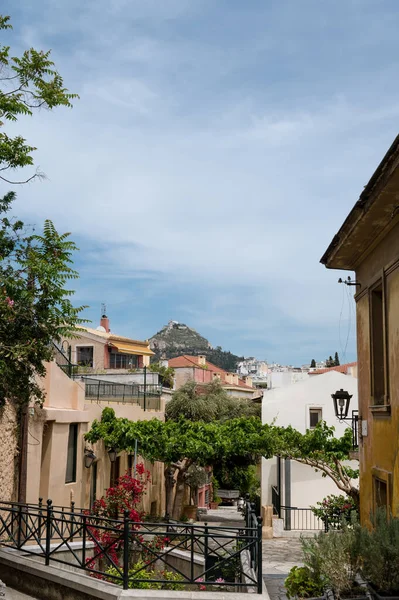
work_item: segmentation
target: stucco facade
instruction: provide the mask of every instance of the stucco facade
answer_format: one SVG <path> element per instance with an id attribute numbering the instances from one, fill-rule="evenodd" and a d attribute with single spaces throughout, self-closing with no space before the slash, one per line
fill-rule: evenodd
<path id="1" fill-rule="evenodd" d="M 328 249 L 321 260 L 328 268 L 353 270 L 356 274 L 357 343 L 358 359 L 359 405 L 359 418 L 362 424 L 360 442 L 360 501 L 362 522 L 367 522 L 371 513 L 379 506 L 385 506 L 395 514 L 399 514 L 399 344 L 399 136 L 394 142 Z"/>
<path id="2" fill-rule="evenodd" d="M 253 385 L 251 377 L 241 377 L 236 373 L 229 373 L 207 361 L 205 356 L 195 356 L 184 355 L 168 360 L 168 365 L 174 369 L 175 373 L 175 389 L 178 389 L 189 381 L 194 381 L 199 384 L 206 384 L 216 380 L 220 382 L 223 388 L 230 396 L 251 399 L 261 394 Z"/>
<path id="3" fill-rule="evenodd" d="M 77 366 L 78 371 L 84 373 L 126 373 L 130 370 L 141 369 L 150 365 L 150 357 L 154 354 L 150 349 L 148 341 L 140 341 L 114 334 L 111 330 L 108 317 L 103 315 L 98 328 L 80 327 L 73 339 L 68 338 L 62 341 L 64 351 L 68 348 L 72 363 Z"/>
<path id="4" fill-rule="evenodd" d="M 46 398 L 43 408 L 31 407 L 29 419 L 28 458 L 27 479 L 27 501 L 34 503 L 41 497 L 46 501 L 49 497 L 57 506 L 69 506 L 73 500 L 77 507 L 88 507 L 95 497 L 101 497 L 111 482 L 111 465 L 108 454 L 102 443 L 95 444 L 96 465 L 86 469 L 84 465 L 85 434 L 95 418 L 100 419 L 104 406 L 113 406 L 117 417 L 125 417 L 131 420 L 144 420 L 154 418 L 164 419 L 164 401 L 162 397 L 157 404 L 160 410 L 143 410 L 139 404 L 118 402 L 114 399 L 88 400 L 85 396 L 85 381 L 71 379 L 53 362 L 46 365 L 47 372 L 43 382 Z M 143 500 L 142 509 L 147 512 L 162 513 L 164 498 L 164 489 L 163 466 L 159 463 L 151 464 L 145 461 L 145 465 L 151 474 L 151 483 Z M 73 458 L 74 465 L 68 478 L 68 446 L 71 452 L 70 436 L 71 426 L 76 435 L 76 449 Z M 129 460 L 125 452 L 118 456 L 117 464 L 118 472 L 114 471 L 112 475 L 114 479 L 128 470 Z M 3 498 L 7 498 L 8 490 L 11 484 L 8 478 L 1 477 L 5 488 Z M 137 462 L 144 462 L 139 456 Z"/>
<path id="5" fill-rule="evenodd" d="M 313 377 L 295 384 L 266 391 L 262 403 L 262 423 L 273 423 L 285 427 L 290 425 L 303 434 L 312 426 L 310 412 L 315 412 L 319 420 L 323 420 L 330 426 L 335 426 L 335 437 L 341 437 L 347 428 L 347 424 L 339 422 L 335 416 L 331 394 L 342 388 L 346 390 L 353 396 L 351 400 L 351 410 L 356 410 L 358 406 L 357 397 L 357 380 L 351 376 L 333 371 L 325 374 Z M 262 459 L 262 476 L 261 480 L 262 506 L 268 506 L 272 504 L 272 486 L 280 487 L 280 495 L 283 505 L 302 508 L 309 508 L 328 495 L 341 493 L 331 478 L 325 477 L 310 466 L 291 461 L 290 468 L 290 482 L 282 475 L 279 483 L 277 472 L 277 457 L 269 459 Z M 358 461 L 352 461 L 351 465 L 354 470 L 358 468 Z M 290 493 L 287 498 L 286 492 L 288 483 L 290 487 Z"/>

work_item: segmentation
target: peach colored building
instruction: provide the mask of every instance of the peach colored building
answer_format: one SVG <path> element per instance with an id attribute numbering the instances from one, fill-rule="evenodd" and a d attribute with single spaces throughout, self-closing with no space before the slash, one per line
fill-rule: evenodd
<path id="1" fill-rule="evenodd" d="M 116 373 L 123 373 L 149 366 L 150 358 L 154 354 L 150 348 L 148 341 L 140 341 L 118 335 L 111 332 L 108 317 L 104 314 L 101 319 L 100 326 L 95 329 L 87 327 L 80 327 L 75 339 L 63 341 L 70 346 L 71 356 L 71 362 L 79 367 L 79 372 L 90 373 L 105 373 L 109 372 Z"/>
<path id="2" fill-rule="evenodd" d="M 175 388 L 178 389 L 183 385 L 189 381 L 194 381 L 200 384 L 205 384 L 217 379 L 229 395 L 242 398 L 252 399 L 259 396 L 259 390 L 253 387 L 252 379 L 249 377 L 240 378 L 237 373 L 230 373 L 207 361 L 205 356 L 195 356 L 184 355 L 170 359 L 167 364 L 175 370 Z"/>
<path id="3" fill-rule="evenodd" d="M 101 497 L 110 484 L 132 467 L 133 457 L 129 457 L 124 453 L 119 453 L 115 463 L 111 464 L 107 450 L 102 443 L 96 444 L 94 449 L 96 458 L 90 468 L 85 468 L 85 445 L 84 436 L 94 419 L 99 419 L 104 407 L 111 406 L 118 417 L 125 417 L 131 420 L 143 420 L 155 418 L 164 420 L 165 399 L 162 395 L 155 398 L 149 397 L 145 410 L 139 398 L 114 396 L 111 386 L 109 396 L 104 392 L 99 399 L 87 397 L 85 380 L 71 380 L 61 367 L 54 361 L 47 364 L 47 372 L 43 382 L 46 398 L 43 408 L 31 407 L 29 418 L 28 458 L 27 479 L 27 502 L 37 503 L 39 496 L 45 501 L 49 498 L 58 506 L 68 506 L 73 499 L 77 507 L 89 507 L 95 498 Z M 146 461 L 145 466 L 151 473 L 151 483 L 144 498 L 142 509 L 153 514 L 161 514 L 164 507 L 164 488 L 163 465 L 159 463 L 151 464 Z M 138 456 L 138 463 L 143 461 Z"/>

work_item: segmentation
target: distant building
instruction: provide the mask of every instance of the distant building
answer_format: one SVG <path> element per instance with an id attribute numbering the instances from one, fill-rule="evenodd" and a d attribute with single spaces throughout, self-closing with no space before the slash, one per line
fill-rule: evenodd
<path id="1" fill-rule="evenodd" d="M 357 362 L 353 362 L 331 367 L 319 368 L 313 369 L 309 371 L 309 375 L 313 376 L 323 374 L 328 372 L 335 371 L 357 378 Z"/>
<path id="2" fill-rule="evenodd" d="M 143 368 L 150 365 L 150 357 L 155 354 L 150 348 L 148 341 L 139 341 L 111 333 L 108 317 L 104 314 L 101 318 L 100 325 L 97 329 L 82 327 L 73 340 L 66 340 L 71 347 L 71 362 L 78 366 L 79 372 L 85 373 L 108 372 L 117 373 L 115 372 L 125 373 L 130 370 Z"/>
<path id="3" fill-rule="evenodd" d="M 262 393 L 254 389 L 251 377 L 247 376 L 242 378 L 236 373 L 230 373 L 207 361 L 205 355 L 196 356 L 182 355 L 168 361 L 169 366 L 175 370 L 175 386 L 177 390 L 183 385 L 189 381 L 194 381 L 200 384 L 205 384 L 213 381 L 218 380 L 229 395 L 239 397 L 253 398 L 258 396 Z"/>
<path id="4" fill-rule="evenodd" d="M 301 433 L 305 433 L 307 429 L 312 429 L 319 421 L 323 420 L 330 426 L 335 426 L 336 437 L 341 437 L 348 426 L 347 423 L 339 422 L 335 415 L 331 394 L 342 388 L 346 390 L 352 395 L 351 406 L 354 410 L 358 408 L 357 395 L 357 382 L 355 378 L 346 376 L 339 372 L 333 371 L 290 385 L 270 390 L 265 393 L 262 402 L 262 423 L 275 423 L 276 425 L 285 427 L 290 425 Z M 272 486 L 276 489 L 281 499 L 281 504 L 288 507 L 307 508 L 315 504 L 329 494 L 340 494 L 341 492 L 330 478 L 323 477 L 311 467 L 294 461 L 289 461 L 289 467 L 284 469 L 277 457 L 269 459 L 262 459 L 262 505 L 272 505 Z M 353 461 L 353 468 L 358 468 L 358 463 Z"/>

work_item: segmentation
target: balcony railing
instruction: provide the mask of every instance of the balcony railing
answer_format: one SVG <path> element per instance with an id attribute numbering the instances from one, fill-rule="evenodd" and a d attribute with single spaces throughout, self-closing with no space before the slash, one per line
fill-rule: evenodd
<path id="1" fill-rule="evenodd" d="M 162 386 L 158 384 L 126 384 L 107 381 L 88 377 L 84 377 L 85 385 L 85 395 L 87 399 L 99 401 L 130 403 L 136 404 L 145 410 L 160 410 L 160 397 L 162 393 Z"/>

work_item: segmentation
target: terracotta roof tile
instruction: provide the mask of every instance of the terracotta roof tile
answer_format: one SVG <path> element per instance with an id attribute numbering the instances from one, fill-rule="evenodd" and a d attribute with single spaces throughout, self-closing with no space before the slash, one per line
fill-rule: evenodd
<path id="1" fill-rule="evenodd" d="M 228 372 L 218 367 L 212 363 L 206 360 L 206 369 L 207 371 L 219 374 L 221 377 L 221 382 L 224 386 L 229 387 L 239 387 L 250 390 L 254 390 L 254 388 L 247 385 L 243 379 L 239 378 L 238 380 L 238 384 L 228 383 L 225 379 Z M 199 357 L 197 356 L 183 355 L 178 357 L 170 359 L 168 362 L 168 365 L 173 368 L 179 368 L 190 367 L 203 368 L 199 362 Z"/>
<path id="2" fill-rule="evenodd" d="M 348 363 L 341 365 L 327 368 L 319 369 L 313 371 L 309 371 L 309 375 L 317 375 L 332 371 L 335 371 L 347 374 L 349 368 L 357 365 L 357 364 L 356 360 L 355 362 Z"/>

